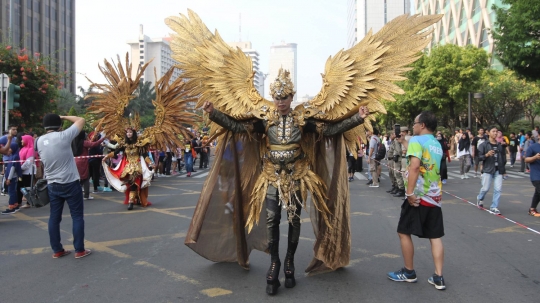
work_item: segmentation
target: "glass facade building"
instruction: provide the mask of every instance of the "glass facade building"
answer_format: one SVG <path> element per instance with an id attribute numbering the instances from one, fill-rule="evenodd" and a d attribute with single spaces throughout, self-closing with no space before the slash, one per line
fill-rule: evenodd
<path id="1" fill-rule="evenodd" d="M 350 48 L 363 39 L 370 29 L 374 33 L 378 32 L 385 24 L 398 16 L 405 14 L 410 13 L 410 0 L 347 0 L 347 26 L 348 30 L 347 37 L 347 47 Z"/>
<path id="2" fill-rule="evenodd" d="M 414 0 L 414 5 L 417 13 L 422 15 L 435 14 L 444 14 L 442 20 L 435 24 L 432 42 L 428 47 L 431 48 L 436 45 L 449 43 L 461 46 L 472 45 L 486 50 L 489 54 L 493 53 L 494 44 L 490 31 L 494 24 L 496 19 L 495 12 L 491 9 L 494 4 L 498 6 L 502 5 L 501 0 Z M 501 64 L 492 58 L 492 66 L 496 67 Z"/>

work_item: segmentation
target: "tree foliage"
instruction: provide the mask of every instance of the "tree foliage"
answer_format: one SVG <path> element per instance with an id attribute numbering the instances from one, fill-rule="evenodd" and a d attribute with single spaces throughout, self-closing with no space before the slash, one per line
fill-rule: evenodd
<path id="1" fill-rule="evenodd" d="M 524 82 L 519 80 L 513 72 L 508 70 L 501 71 L 489 70 L 484 75 L 482 81 L 482 86 L 481 90 L 484 94 L 484 98 L 480 99 L 474 99 L 471 106 L 475 117 L 483 124 L 497 124 L 503 132 L 507 131 L 511 123 L 521 118 L 523 115 L 524 104 L 519 99 L 519 95 Z"/>
<path id="2" fill-rule="evenodd" d="M 87 107 L 89 107 L 94 99 L 94 97 L 90 97 L 88 96 L 92 91 L 92 87 L 87 88 L 89 89 L 85 89 L 81 86 L 78 86 L 79 94 L 77 94 L 76 99 L 77 103 L 84 112 Z"/>
<path id="3" fill-rule="evenodd" d="M 140 82 L 138 87 L 134 93 L 136 97 L 130 101 L 127 110 L 131 113 L 137 113 L 140 115 L 141 127 L 144 128 L 154 125 L 155 116 L 154 112 L 155 108 L 152 102 L 156 97 L 155 87 L 152 82 L 146 81 L 148 82 Z"/>
<path id="4" fill-rule="evenodd" d="M 522 104 L 525 117 L 529 120 L 531 128 L 532 130 L 535 126 L 534 122 L 537 116 L 540 115 L 540 86 L 538 82 L 536 83 L 528 81 L 521 80 L 521 85 L 518 92 L 518 99 Z"/>
<path id="5" fill-rule="evenodd" d="M 406 74 L 408 80 L 401 82 L 400 86 L 404 89 L 405 94 L 397 97 L 396 102 L 388 105 L 388 111 L 395 114 L 396 121 L 408 126 L 416 115 L 425 110 L 430 110 L 437 114 L 440 118 L 439 124 L 448 127 L 453 128 L 459 125 L 460 117 L 466 117 L 468 93 L 476 91 L 480 88 L 482 75 L 488 66 L 488 54 L 482 49 L 470 46 L 464 47 L 448 44 L 433 48 L 429 54 L 425 54 L 412 65 L 413 69 Z"/>
<path id="6" fill-rule="evenodd" d="M 10 111 L 10 122 L 18 124 L 23 130 L 29 130 L 42 127 L 42 119 L 45 113 L 52 112 L 56 109 L 56 105 L 55 101 L 58 95 L 58 89 L 62 89 L 62 84 L 60 80 L 63 76 L 49 71 L 47 67 L 52 61 L 48 58 L 43 58 L 38 52 L 32 56 L 28 55 L 25 49 L 18 51 L 14 50 L 10 45 L 0 45 L 0 73 L 4 73 L 8 75 L 10 82 L 21 87 L 19 104 L 20 102 L 20 107 Z"/>
<path id="7" fill-rule="evenodd" d="M 535 81 L 540 79 L 540 0 L 502 0 L 503 6 L 499 7 L 493 4 L 493 9 L 496 14 L 496 20 L 494 29 L 492 33 L 495 42 L 496 54 L 499 59 L 504 65 L 513 70 L 518 74 L 524 77 Z"/>
<path id="8" fill-rule="evenodd" d="M 76 96 L 66 89 L 62 89 L 58 91 L 57 104 L 58 114 L 63 115 L 67 113 L 72 108 L 79 112 L 81 111 L 81 107 L 77 100 Z"/>
<path id="9" fill-rule="evenodd" d="M 78 113 L 75 107 L 71 107 L 68 112 L 67 115 L 68 116 L 78 116 Z M 73 123 L 67 120 L 65 120 L 62 125 L 63 129 L 66 129 L 70 127 Z"/>

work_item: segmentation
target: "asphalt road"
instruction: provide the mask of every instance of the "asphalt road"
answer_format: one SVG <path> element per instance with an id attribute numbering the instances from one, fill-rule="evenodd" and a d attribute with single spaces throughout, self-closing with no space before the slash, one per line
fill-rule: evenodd
<path id="1" fill-rule="evenodd" d="M 386 278 L 386 272 L 399 269 L 403 265 L 396 227 L 402 200 L 384 192 L 390 187 L 388 177 L 384 175 L 380 188 L 368 188 L 363 173 L 358 173 L 355 181 L 350 183 L 352 247 L 350 266 L 333 272 L 306 277 L 302 272 L 311 260 L 314 235 L 308 218 L 305 214 L 300 244 L 296 255 L 297 285 L 293 290 L 281 287 L 276 298 L 265 295 L 265 275 L 269 265 L 269 255 L 253 250 L 250 261 L 252 267 L 248 272 L 236 264 L 216 264 L 201 257 L 182 244 L 207 171 L 199 169 L 191 179 L 183 176 L 156 179 L 150 190 L 150 198 L 154 205 L 145 209 L 137 208 L 129 212 L 122 203 L 123 195 L 117 192 L 93 194 L 95 200 L 85 201 L 86 247 L 93 250 L 93 254 L 83 259 L 74 259 L 74 254 L 53 260 L 47 234 L 48 208 L 22 210 L 14 215 L 0 216 L 0 302 L 284 302 L 408 302 L 537 302 L 540 288 L 540 267 L 539 263 L 540 235 L 498 216 L 493 215 L 448 194 L 443 195 L 445 262 L 444 273 L 447 289 L 440 292 L 426 282 L 433 270 L 429 241 L 415 238 L 415 266 L 420 281 L 414 284 L 393 282 Z M 540 232 L 540 220 L 527 215 L 533 189 L 527 175 L 519 174 L 515 168 L 509 168 L 512 177 L 504 181 L 500 207 L 503 216 Z M 452 177 L 443 188 L 449 193 L 474 202 L 480 188 L 480 178 L 462 180 L 456 176 L 457 160 L 448 166 Z M 66 206 L 62 230 L 63 243 L 67 249 L 72 249 L 71 222 Z M 0 205 L 7 205 L 7 197 L 0 197 Z M 485 205 L 489 206 L 491 191 L 485 199 Z M 280 247 L 282 259 L 287 247 Z M 280 233 L 286 238 L 286 227 Z"/>

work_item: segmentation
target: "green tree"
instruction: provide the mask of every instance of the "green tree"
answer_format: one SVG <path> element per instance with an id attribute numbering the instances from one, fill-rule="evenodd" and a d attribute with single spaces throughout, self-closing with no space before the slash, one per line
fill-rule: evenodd
<path id="1" fill-rule="evenodd" d="M 134 93 L 136 97 L 131 100 L 127 108 L 128 111 L 132 113 L 139 113 L 141 126 L 143 128 L 149 127 L 154 125 L 155 120 L 155 116 L 154 112 L 155 108 L 152 102 L 156 97 L 155 87 L 153 86 L 152 82 L 146 81 L 148 82 L 140 82 L 138 87 Z"/>
<path id="2" fill-rule="evenodd" d="M 519 101 L 518 97 L 523 84 L 512 71 L 508 70 L 501 71 L 489 70 L 484 74 L 481 91 L 485 94 L 483 99 L 475 99 L 471 106 L 476 117 L 485 124 L 495 124 L 499 126 L 501 131 L 505 132 L 509 129 L 509 125 L 513 122 L 520 119 L 523 114 L 523 103 Z"/>
<path id="3" fill-rule="evenodd" d="M 496 20 L 494 29 L 492 33 L 494 40 L 496 49 L 495 54 L 504 65 L 513 70 L 518 74 L 524 77 L 535 81 L 540 79 L 540 0 L 502 0 L 502 6 L 493 5 L 493 9 L 496 14 Z"/>
<path id="4" fill-rule="evenodd" d="M 87 96 L 92 92 L 92 87 L 87 88 L 89 89 L 85 89 L 81 86 L 78 86 L 79 94 L 76 95 L 76 101 L 79 106 L 84 113 L 85 109 L 90 106 L 92 102 L 92 101 L 96 98 Z"/>
<path id="5" fill-rule="evenodd" d="M 55 101 L 58 96 L 58 89 L 61 89 L 63 84 L 59 81 L 64 75 L 57 74 L 50 72 L 47 68 L 50 62 L 50 58 L 42 57 L 38 52 L 30 57 L 24 49 L 16 51 L 9 45 L 0 45 L 0 73 L 4 73 L 8 75 L 10 82 L 21 87 L 20 96 L 20 107 L 10 111 L 10 122 L 18 124 L 24 130 L 29 130 L 42 127 L 42 119 L 45 113 L 56 111 L 56 103 Z"/>
<path id="6" fill-rule="evenodd" d="M 534 122 L 537 116 L 540 115 L 540 103 L 539 105 L 540 97 L 540 84 L 524 80 L 521 80 L 520 90 L 518 93 L 518 99 L 522 104 L 524 111 L 525 116 L 530 122 L 531 130 L 536 126 Z"/>
<path id="7" fill-rule="evenodd" d="M 66 89 L 62 89 L 58 91 L 57 104 L 58 112 L 61 116 L 62 115 L 68 112 L 72 108 L 80 112 L 81 111 L 81 107 L 77 100 L 76 96 Z"/>
<path id="8" fill-rule="evenodd" d="M 396 101 L 390 108 L 396 115 L 396 122 L 409 124 L 417 114 L 424 110 L 430 110 L 437 114 L 440 118 L 439 124 L 448 128 L 454 128 L 459 125 L 459 118 L 467 112 L 468 92 L 476 91 L 480 88 L 482 75 L 489 64 L 487 53 L 482 49 L 470 46 L 464 47 L 449 44 L 433 48 L 430 53 L 426 54 L 412 65 L 413 69 L 406 74 L 407 80 L 399 84 L 405 91 L 404 95 L 397 96 Z"/>
<path id="9" fill-rule="evenodd" d="M 140 116 L 145 116 L 151 113 L 153 114 L 154 108 L 152 102 L 156 97 L 155 88 L 151 82 L 147 81 L 148 82 L 140 82 L 138 87 L 134 93 L 136 97 L 130 101 L 127 109 L 131 112 L 135 113 L 139 113 Z"/>
<path id="10" fill-rule="evenodd" d="M 76 110 L 74 106 L 73 107 L 72 106 L 67 114 L 69 116 L 78 116 L 77 110 Z M 73 123 L 69 121 L 65 120 L 62 125 L 63 129 L 66 129 L 70 127 Z"/>

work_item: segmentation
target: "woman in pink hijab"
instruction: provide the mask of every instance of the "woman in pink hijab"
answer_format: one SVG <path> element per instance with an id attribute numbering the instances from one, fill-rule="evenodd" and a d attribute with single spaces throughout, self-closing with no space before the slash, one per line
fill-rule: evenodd
<path id="1" fill-rule="evenodd" d="M 29 135 L 23 135 L 21 139 L 23 146 L 19 152 L 19 156 L 22 163 L 21 167 L 22 171 L 22 180 L 19 190 L 22 188 L 31 187 L 32 174 L 36 172 L 34 161 L 35 163 L 34 138 Z M 27 208 L 31 207 L 28 201 L 20 208 Z"/>
<path id="2" fill-rule="evenodd" d="M 503 137 L 503 133 L 499 130 L 497 133 L 496 141 L 502 145 L 505 149 L 509 142 L 508 140 L 504 135 Z"/>

